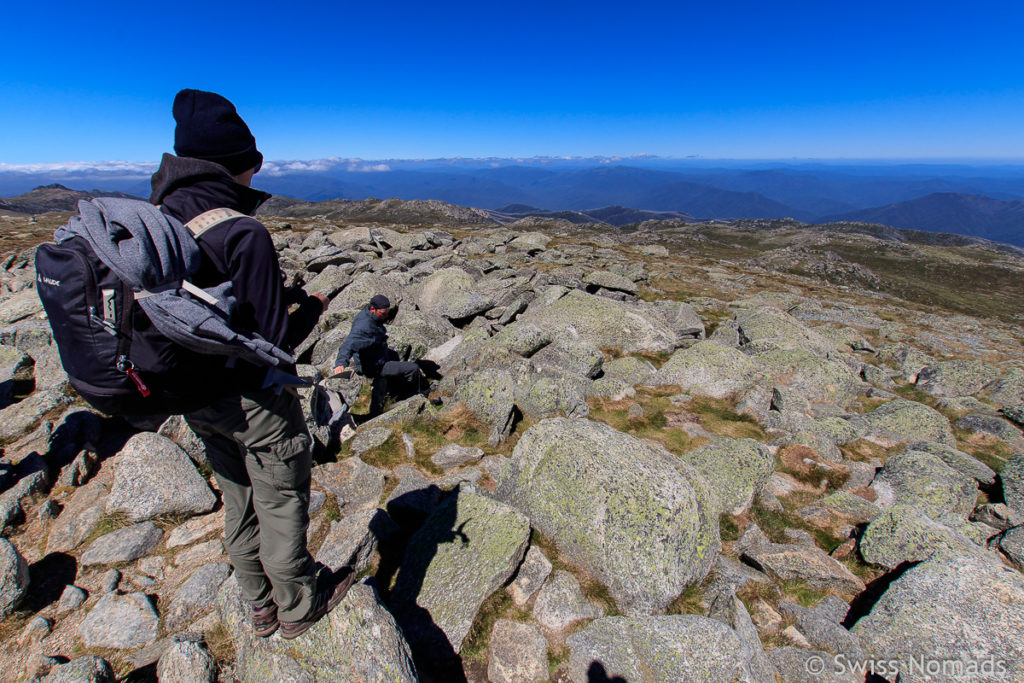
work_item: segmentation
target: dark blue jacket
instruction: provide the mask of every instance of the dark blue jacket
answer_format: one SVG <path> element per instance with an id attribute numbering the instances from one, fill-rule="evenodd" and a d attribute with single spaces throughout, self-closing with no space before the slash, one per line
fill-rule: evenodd
<path id="1" fill-rule="evenodd" d="M 238 303 L 231 324 L 260 335 L 289 353 L 313 330 L 322 311 L 321 301 L 298 290 L 286 290 L 276 252 L 269 232 L 258 220 L 249 217 L 271 195 L 236 182 L 224 167 L 212 162 L 164 154 L 159 170 L 152 177 L 151 202 L 184 223 L 204 212 L 216 208 L 229 208 L 248 215 L 227 221 L 204 233 L 199 243 L 202 255 L 199 269 L 192 279 L 200 287 L 212 286 L 230 280 Z M 232 370 L 223 369 L 223 359 L 219 359 L 220 368 L 204 376 L 205 383 L 220 394 L 260 388 L 267 369 L 241 362 Z M 292 303 L 299 307 L 289 316 L 288 309 Z"/>
<path id="2" fill-rule="evenodd" d="M 384 323 L 373 316 L 368 306 L 362 309 L 354 319 L 349 333 L 338 351 L 335 366 L 349 366 L 351 360 L 355 357 L 355 365 L 361 374 L 372 377 L 378 375 L 386 361 L 387 345 L 387 336 Z"/>

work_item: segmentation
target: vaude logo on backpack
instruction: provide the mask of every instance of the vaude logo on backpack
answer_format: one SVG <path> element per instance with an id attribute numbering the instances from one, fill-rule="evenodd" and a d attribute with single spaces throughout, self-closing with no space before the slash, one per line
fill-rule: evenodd
<path id="1" fill-rule="evenodd" d="M 102 198 L 79 202 L 77 214 L 55 232 L 55 244 L 42 244 L 36 252 L 37 290 L 46 311 L 63 364 L 73 386 L 91 405 L 108 414 L 149 415 L 189 412 L 209 401 L 209 391 L 203 384 L 201 368 L 236 358 L 271 367 L 294 362 L 292 356 L 256 334 L 235 330 L 230 323 L 235 303 L 230 282 L 202 290 L 189 280 L 199 266 L 200 253 L 197 241 L 206 230 L 243 214 L 220 208 L 196 217 L 186 226 L 144 201 L 115 198 Z"/>

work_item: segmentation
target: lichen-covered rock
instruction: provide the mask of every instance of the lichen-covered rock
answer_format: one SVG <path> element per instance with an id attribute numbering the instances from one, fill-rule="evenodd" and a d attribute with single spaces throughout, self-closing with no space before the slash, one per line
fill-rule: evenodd
<path id="1" fill-rule="evenodd" d="M 860 390 L 861 383 L 855 374 L 845 363 L 827 358 L 802 348 L 772 350 L 757 354 L 754 358 L 755 362 L 761 365 L 766 375 L 772 378 L 773 383 L 784 385 L 811 403 L 825 403 L 845 407 L 855 398 Z"/>
<path id="2" fill-rule="evenodd" d="M 741 393 L 750 388 L 759 377 L 760 369 L 755 359 L 737 350 L 711 341 L 702 341 L 688 348 L 676 351 L 659 371 L 646 380 L 646 384 L 678 384 L 684 392 L 716 398 L 722 398 Z"/>
<path id="3" fill-rule="evenodd" d="M 1024 448 L 1024 436 L 1019 428 L 1015 426 L 1008 421 L 996 416 L 981 414 L 968 414 L 956 420 L 956 426 L 961 429 L 992 436 L 1005 442 L 1016 448 Z"/>
<path id="4" fill-rule="evenodd" d="M 971 360 L 948 360 L 924 367 L 918 374 L 916 388 L 937 397 L 950 397 L 971 396 L 978 393 L 988 384 L 998 379 L 1001 373 L 997 368 L 992 367 L 981 361 Z"/>
<path id="5" fill-rule="evenodd" d="M 51 527 L 46 546 L 47 553 L 67 552 L 76 548 L 88 538 L 99 521 L 104 516 L 105 499 L 109 492 L 106 484 L 94 479 L 74 492 L 56 521 Z"/>
<path id="6" fill-rule="evenodd" d="M 1024 515 L 1024 453 L 1017 453 L 1006 462 L 999 474 L 1004 500 L 1007 506 L 1020 515 Z"/>
<path id="7" fill-rule="evenodd" d="M 552 571 L 552 564 L 537 546 L 531 546 L 519 568 L 515 579 L 508 585 L 507 590 L 517 607 L 523 608 L 534 594 L 539 590 Z"/>
<path id="8" fill-rule="evenodd" d="M 912 660 L 957 663 L 963 667 L 963 680 L 982 681 L 1020 680 L 1024 675 L 1024 641 L 1018 636 L 1024 628 L 1024 575 L 993 560 L 969 555 L 938 555 L 906 571 L 892 583 L 866 616 L 861 618 L 852 628 L 868 657 L 878 660 L 895 660 L 900 663 L 899 680 L 911 682 L 935 680 L 927 671 L 911 665 Z M 989 667 L 1003 665 L 994 672 L 979 669 L 987 661 Z M 954 676 L 943 676 L 940 680 L 955 680 Z"/>
<path id="9" fill-rule="evenodd" d="M 157 677 L 160 683 L 214 683 L 217 679 L 217 667 L 215 659 L 202 643 L 185 640 L 173 643 L 161 656 L 157 664 Z"/>
<path id="10" fill-rule="evenodd" d="M 429 276 L 418 285 L 413 297 L 417 305 L 421 310 L 445 316 L 446 307 L 461 294 L 470 293 L 474 288 L 474 279 L 468 272 L 456 267 L 440 269 Z"/>
<path id="11" fill-rule="evenodd" d="M 762 446 L 752 439 L 740 439 L 722 438 L 702 447 L 678 456 L 696 468 L 711 485 L 722 505 L 722 513 L 737 515 L 748 509 L 757 493 L 761 491 L 774 471 L 775 465 L 774 457 Z"/>
<path id="12" fill-rule="evenodd" d="M 492 427 L 488 441 L 493 445 L 503 442 L 511 428 L 515 403 L 515 387 L 513 377 L 507 370 L 485 369 L 470 376 L 460 384 L 455 394 L 455 400 L 465 402 L 467 407 L 483 421 Z"/>
<path id="13" fill-rule="evenodd" d="M 368 451 L 384 445 L 394 432 L 391 428 L 385 427 L 377 427 L 375 428 L 361 430 L 352 440 L 350 447 L 353 454 L 359 456 Z"/>
<path id="14" fill-rule="evenodd" d="M 562 414 L 568 417 L 586 417 L 589 413 L 589 405 L 586 400 L 587 392 L 591 382 L 582 376 L 566 375 L 555 377 L 532 375 L 524 382 L 517 385 L 515 389 L 515 402 L 524 414 L 534 417 L 542 417 Z"/>
<path id="15" fill-rule="evenodd" d="M 802 349 L 823 356 L 827 355 L 833 348 L 832 343 L 817 332 L 807 327 L 791 315 L 772 307 L 763 306 L 738 311 L 735 316 L 744 344 L 756 349 Z"/>
<path id="16" fill-rule="evenodd" d="M 152 522 L 147 521 L 117 530 L 101 536 L 91 543 L 82 555 L 80 561 L 85 566 L 96 564 L 108 564 L 132 561 L 146 554 L 158 544 L 163 534 L 162 530 Z"/>
<path id="17" fill-rule="evenodd" d="M 984 484 L 994 484 L 996 474 L 992 469 L 968 454 L 950 446 L 932 442 L 918 442 L 907 445 L 905 451 L 918 451 L 928 453 L 937 457 L 950 467 Z"/>
<path id="18" fill-rule="evenodd" d="M 431 458 L 431 462 L 445 470 L 461 466 L 479 461 L 483 457 L 484 453 L 482 449 L 474 447 L 461 446 L 452 442 L 443 447 L 434 454 Z"/>
<path id="19" fill-rule="evenodd" d="M 727 589 L 718 593 L 709 606 L 708 616 L 721 622 L 733 629 L 742 644 L 740 659 L 749 662 L 749 668 L 754 679 L 760 681 L 771 681 L 775 678 L 776 672 L 765 652 L 756 626 L 742 601 L 736 596 L 734 590 Z"/>
<path id="20" fill-rule="evenodd" d="M 550 344 L 546 346 L 531 357 L 531 361 L 538 372 L 555 377 L 559 377 L 565 374 L 573 374 L 591 378 L 595 377 L 600 372 L 603 361 L 603 354 L 597 346 L 585 340 L 574 338 L 569 335 L 560 335 Z"/>
<path id="21" fill-rule="evenodd" d="M 881 405 L 860 418 L 856 418 L 850 421 L 862 429 L 864 437 L 887 448 L 906 442 L 931 441 L 953 447 L 957 446 L 956 441 L 946 417 L 934 409 L 916 402 L 898 398 Z"/>
<path id="22" fill-rule="evenodd" d="M 110 664 L 104 659 L 90 655 L 85 655 L 55 667 L 42 679 L 42 683 L 114 683 L 117 679 Z"/>
<path id="23" fill-rule="evenodd" d="M 0 441 L 7 442 L 18 439 L 35 426 L 48 414 L 71 402 L 72 398 L 62 392 L 48 389 L 36 390 L 32 395 L 0 410 Z"/>
<path id="24" fill-rule="evenodd" d="M 380 602 L 373 588 L 364 584 L 354 584 L 342 602 L 301 637 L 290 641 L 275 637 L 266 639 L 257 638 L 252 631 L 250 606 L 242 597 L 236 581 L 233 577 L 225 581 L 218 596 L 218 611 L 234 643 L 236 654 L 236 676 L 241 683 L 263 683 L 267 681 L 279 681 L 283 683 L 305 683 L 309 681 L 364 681 L 368 683 L 413 683 L 417 678 L 408 645 L 393 618 Z"/>
<path id="25" fill-rule="evenodd" d="M 488 680 L 494 683 L 529 683 L 549 680 L 547 653 L 547 641 L 535 625 L 500 619 L 494 625 L 491 636 L 487 674 Z"/>
<path id="26" fill-rule="evenodd" d="M 164 616 L 166 628 L 172 632 L 185 627 L 214 606 L 221 585 L 231 573 L 231 566 L 222 562 L 212 562 L 197 569 L 178 589 L 171 598 Z"/>
<path id="27" fill-rule="evenodd" d="M 109 593 L 104 595 L 88 614 L 79 627 L 79 634 L 86 647 L 104 647 L 116 649 L 129 649 L 145 646 L 155 641 L 157 637 L 159 618 L 149 599 L 145 594 L 140 592 L 124 595 Z"/>
<path id="28" fill-rule="evenodd" d="M 644 351 L 667 351 L 675 348 L 676 334 L 665 323 L 643 314 L 642 310 L 634 306 L 577 290 L 573 290 L 548 305 L 537 305 L 537 300 L 519 320 L 532 323 L 543 329 L 552 331 L 553 337 L 559 334 L 555 331 L 571 327 L 575 329 L 579 336 L 600 348 L 612 347 L 621 349 L 625 352 Z"/>
<path id="29" fill-rule="evenodd" d="M 397 531 L 397 527 L 384 510 L 374 509 L 355 513 L 344 518 L 338 522 L 332 522 L 329 532 L 315 556 L 316 560 L 336 571 L 346 566 L 352 567 L 356 573 L 363 571 L 370 566 L 372 558 L 378 547 Z"/>
<path id="30" fill-rule="evenodd" d="M 883 512 L 877 505 L 861 497 L 845 491 L 836 491 L 819 501 L 819 505 L 833 511 L 838 514 L 848 517 L 857 522 L 871 522 Z"/>
<path id="31" fill-rule="evenodd" d="M 975 480 L 950 467 L 937 457 L 922 451 L 906 451 L 889 458 L 884 466 L 876 475 L 871 487 L 877 496 L 876 503 L 879 507 L 888 508 L 899 503 L 914 506 L 933 520 L 951 513 L 965 518 L 974 507 L 977 496 L 977 484 Z"/>
<path id="32" fill-rule="evenodd" d="M 677 343 L 687 340 L 704 339 L 706 334 L 703 322 L 694 308 L 690 304 L 677 301 L 661 300 L 640 305 L 642 308 L 654 316 L 663 320 L 677 334 Z"/>
<path id="33" fill-rule="evenodd" d="M 431 514 L 409 542 L 391 599 L 392 608 L 412 648 L 433 659 L 459 652 L 480 606 L 514 574 L 528 547 L 530 528 L 529 521 L 514 509 L 473 492 L 460 490 L 445 501 Z"/>
<path id="34" fill-rule="evenodd" d="M 568 637 L 566 643 L 570 650 L 569 679 L 575 683 L 587 683 L 597 680 L 649 681 L 653 683 L 684 681 L 692 683 L 755 683 L 749 664 L 741 655 L 742 643 L 734 631 L 720 621 L 697 615 L 678 616 L 608 617 L 596 620 L 579 632 Z"/>
<path id="35" fill-rule="evenodd" d="M 499 344 L 505 346 L 513 352 L 524 357 L 529 357 L 547 345 L 551 343 L 551 335 L 549 331 L 542 329 L 536 325 L 526 322 L 517 321 L 502 328 L 492 339 L 492 343 Z"/>
<path id="36" fill-rule="evenodd" d="M 820 683 L 824 680 L 836 683 L 863 683 L 864 679 L 863 673 L 858 676 L 847 664 L 847 660 L 839 659 L 832 653 L 820 650 L 812 650 L 789 646 L 771 649 L 768 654 L 776 669 L 786 683 Z"/>
<path id="37" fill-rule="evenodd" d="M 27 592 L 29 581 L 29 572 L 26 560 L 10 541 L 0 538 L 0 621 L 7 618 L 19 604 Z"/>
<path id="38" fill-rule="evenodd" d="M 314 482 L 335 496 L 341 514 L 346 515 L 359 511 L 373 509 L 378 505 L 385 488 L 385 471 L 367 464 L 354 455 L 339 462 L 313 466 L 312 477 Z"/>
<path id="39" fill-rule="evenodd" d="M 628 356 L 603 363 L 601 368 L 602 378 L 620 380 L 630 385 L 640 384 L 658 370 L 648 361 Z"/>
<path id="40" fill-rule="evenodd" d="M 541 533 L 552 539 L 569 560 L 589 571 L 607 586 L 621 609 L 630 614 L 647 614 L 663 610 L 689 585 L 705 577 L 719 550 L 718 519 L 719 502 L 701 473 L 667 451 L 598 423 L 580 419 L 553 418 L 539 422 L 524 433 L 500 476 L 496 496 L 521 510 Z"/>
<path id="41" fill-rule="evenodd" d="M 961 533 L 927 517 L 915 508 L 907 505 L 897 505 L 882 513 L 870 523 L 860 538 L 859 545 L 861 554 L 866 561 L 892 569 L 907 561 L 914 562 L 926 559 L 938 550 L 950 550 L 957 553 L 966 553 L 978 551 L 979 547 Z"/>
<path id="42" fill-rule="evenodd" d="M 848 593 L 858 593 L 866 588 L 864 583 L 841 563 L 826 554 L 816 547 L 797 544 L 778 544 L 770 542 L 760 542 L 744 547 L 741 556 L 756 567 L 778 581 L 799 581 L 817 589 L 838 591 Z"/>
<path id="43" fill-rule="evenodd" d="M 545 583 L 538 594 L 532 611 L 535 621 L 550 631 L 562 631 L 576 621 L 595 618 L 603 616 L 603 611 L 586 599 L 579 583 L 573 575 L 563 570 L 556 570 Z"/>
<path id="44" fill-rule="evenodd" d="M 115 479 L 105 505 L 107 513 L 124 512 L 131 521 L 144 521 L 163 514 L 199 514 L 211 511 L 216 502 L 216 498 L 185 452 L 170 439 L 151 432 L 143 432 L 131 437 L 114 461 Z"/>

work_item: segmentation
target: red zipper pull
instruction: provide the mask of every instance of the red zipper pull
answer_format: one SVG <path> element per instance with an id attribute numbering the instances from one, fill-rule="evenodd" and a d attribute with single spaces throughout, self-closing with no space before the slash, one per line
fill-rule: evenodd
<path id="1" fill-rule="evenodd" d="M 143 397 L 147 397 L 152 393 L 135 370 L 133 364 L 125 356 L 121 356 L 118 360 L 117 367 L 120 371 L 124 372 L 133 382 Z"/>

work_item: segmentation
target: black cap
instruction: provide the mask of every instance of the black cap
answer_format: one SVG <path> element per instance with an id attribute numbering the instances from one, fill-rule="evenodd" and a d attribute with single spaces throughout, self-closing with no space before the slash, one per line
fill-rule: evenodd
<path id="1" fill-rule="evenodd" d="M 371 308 L 380 309 L 389 309 L 391 305 L 389 299 L 385 295 L 377 294 L 372 297 L 369 303 Z"/>
<path id="2" fill-rule="evenodd" d="M 176 95 L 173 105 L 173 115 L 176 122 L 174 151 L 178 156 L 209 160 L 222 165 L 234 175 L 238 175 L 252 168 L 260 168 L 264 157 L 257 149 L 254 137 L 230 101 L 215 93 L 185 88 Z"/>

